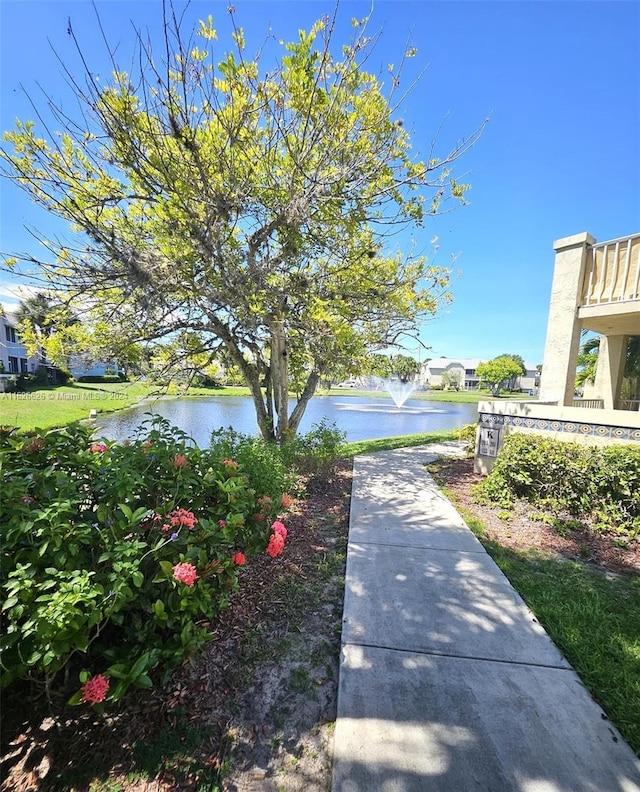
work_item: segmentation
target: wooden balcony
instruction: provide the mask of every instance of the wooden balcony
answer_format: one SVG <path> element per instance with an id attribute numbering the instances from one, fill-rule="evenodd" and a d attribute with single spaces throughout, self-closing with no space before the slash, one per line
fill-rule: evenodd
<path id="1" fill-rule="evenodd" d="M 608 335 L 640 335 L 640 233 L 632 236 L 588 246 L 581 299 L 578 309 L 578 316 L 584 328 Z"/>

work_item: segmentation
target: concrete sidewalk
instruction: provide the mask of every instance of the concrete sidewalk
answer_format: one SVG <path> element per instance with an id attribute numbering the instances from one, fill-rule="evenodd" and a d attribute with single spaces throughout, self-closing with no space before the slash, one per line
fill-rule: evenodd
<path id="1" fill-rule="evenodd" d="M 583 687 L 580 680 L 423 466 L 440 453 L 455 453 L 455 443 L 398 450 L 356 458 L 352 494 L 332 789 L 336 792 L 640 792 L 640 762 Z"/>

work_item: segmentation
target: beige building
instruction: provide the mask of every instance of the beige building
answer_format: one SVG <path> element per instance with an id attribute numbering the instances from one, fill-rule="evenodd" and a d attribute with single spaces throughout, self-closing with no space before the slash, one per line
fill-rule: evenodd
<path id="1" fill-rule="evenodd" d="M 441 357 L 426 362 L 421 365 L 419 378 L 422 383 L 429 386 L 438 388 L 447 383 L 458 382 L 460 390 L 476 390 L 480 385 L 480 380 L 476 373 L 477 365 L 489 359 L 471 358 L 451 358 Z M 513 389 L 527 392 L 533 395 L 537 392 L 538 381 L 539 377 L 537 367 L 533 364 L 525 362 L 526 374 L 517 378 L 513 384 Z"/>
<path id="2" fill-rule="evenodd" d="M 620 398 L 628 337 L 640 335 L 640 234 L 599 243 L 587 232 L 557 240 L 554 244 L 555 263 L 539 398 L 538 402 L 483 402 L 479 404 L 479 426 L 476 453 L 476 470 L 483 473 L 490 470 L 504 436 L 512 431 L 534 432 L 570 441 L 599 443 L 640 442 L 640 401 Z M 587 398 L 577 399 L 575 395 L 575 380 L 581 337 L 584 330 L 601 334 L 597 373 Z"/>

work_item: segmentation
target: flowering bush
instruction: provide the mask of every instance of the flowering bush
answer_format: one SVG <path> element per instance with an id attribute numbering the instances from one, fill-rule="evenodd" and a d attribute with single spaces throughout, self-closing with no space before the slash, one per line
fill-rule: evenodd
<path id="1" fill-rule="evenodd" d="M 3 498 L 0 504 L 3 544 L 0 560 L 1 614 L 0 660 L 3 686 L 19 678 L 52 679 L 63 667 L 83 685 L 70 701 L 100 706 L 104 700 L 120 698 L 129 686 L 150 687 L 153 668 L 167 673 L 208 639 L 207 625 L 227 604 L 238 583 L 239 568 L 265 550 L 274 557 L 282 552 L 287 530 L 277 518 L 283 490 L 294 485 L 281 468 L 274 469 L 268 481 L 261 467 L 246 450 L 235 460 L 228 446 L 200 450 L 182 433 L 158 417 L 145 424 L 138 439 L 125 444 L 92 441 L 90 429 L 76 425 L 24 437 L 14 430 L 0 430 L 0 468 L 3 478 Z"/>

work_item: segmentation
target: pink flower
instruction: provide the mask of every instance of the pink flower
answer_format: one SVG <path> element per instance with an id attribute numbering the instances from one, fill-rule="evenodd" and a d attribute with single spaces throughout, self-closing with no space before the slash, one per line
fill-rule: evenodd
<path id="1" fill-rule="evenodd" d="M 98 674 L 85 682 L 81 689 L 82 693 L 81 701 L 93 704 L 97 704 L 101 702 L 105 699 L 109 686 L 109 681 L 104 675 Z"/>
<path id="2" fill-rule="evenodd" d="M 231 557 L 233 562 L 238 566 L 242 566 L 246 564 L 246 558 L 244 554 L 240 552 L 235 552 Z"/>
<path id="3" fill-rule="evenodd" d="M 173 458 L 171 464 L 178 470 L 185 468 L 189 464 L 186 456 L 182 454 L 176 454 Z"/>
<path id="4" fill-rule="evenodd" d="M 222 464 L 227 468 L 232 468 L 230 469 L 237 470 L 238 468 L 238 462 L 235 461 L 227 458 L 226 458 L 222 460 Z"/>
<path id="5" fill-rule="evenodd" d="M 289 509 L 293 502 L 293 500 L 292 496 L 287 493 L 283 493 L 281 497 L 281 504 L 284 509 Z"/>
<path id="6" fill-rule="evenodd" d="M 173 566 L 173 577 L 179 581 L 190 587 L 194 585 L 196 579 L 199 577 L 194 566 L 189 563 L 179 563 Z"/>
<path id="7" fill-rule="evenodd" d="M 166 533 L 171 529 L 175 529 L 184 526 L 190 531 L 193 530 L 198 521 L 198 520 L 193 513 L 182 508 L 178 508 L 171 511 L 167 516 L 168 523 L 165 523 L 162 527 L 162 531 Z"/>
<path id="8" fill-rule="evenodd" d="M 226 527 L 226 521 L 222 519 L 221 518 L 218 522 L 219 527 L 223 529 Z"/>
<path id="9" fill-rule="evenodd" d="M 103 443 L 94 443 L 90 445 L 89 450 L 94 453 L 105 453 L 108 449 L 107 445 Z"/>
<path id="10" fill-rule="evenodd" d="M 287 530 L 284 524 L 280 521 L 276 521 L 272 524 L 271 529 L 273 533 L 282 536 L 283 540 L 286 540 L 287 536 Z"/>
<path id="11" fill-rule="evenodd" d="M 278 533 L 273 533 L 270 537 L 268 546 L 266 552 L 273 558 L 279 556 L 282 552 L 284 548 L 285 543 L 285 539 Z"/>

